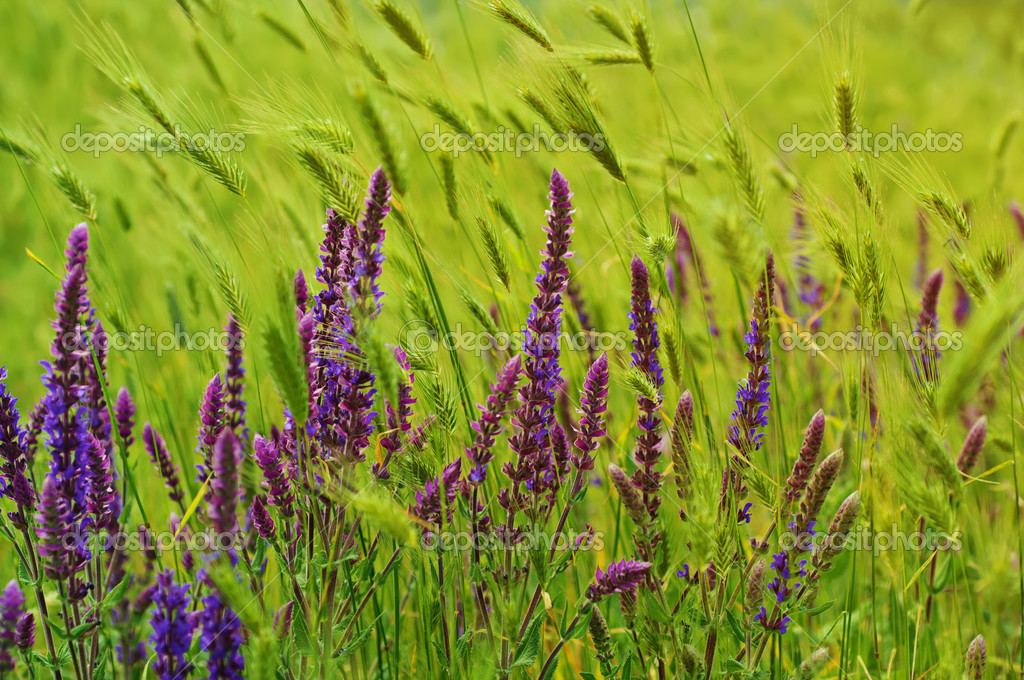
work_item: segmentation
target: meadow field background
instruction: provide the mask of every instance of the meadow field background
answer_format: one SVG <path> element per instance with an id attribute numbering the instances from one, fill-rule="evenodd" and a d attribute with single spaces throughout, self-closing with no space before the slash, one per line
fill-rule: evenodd
<path id="1" fill-rule="evenodd" d="M 275 552 L 258 538 L 244 548 L 269 561 L 245 573 L 242 596 L 216 577 L 203 586 L 234 606 L 259 600 L 244 615 L 246 677 L 574 677 L 897 678 L 1022 677 L 1024 605 L 1020 484 L 1022 283 L 1018 257 L 1024 237 L 1021 116 L 1024 111 L 1024 6 L 1016 2 L 850 0 L 608 1 L 182 0 L 42 2 L 0 7 L 0 362 L 27 433 L 33 408 L 47 393 L 40 360 L 51 359 L 55 293 L 63 283 L 67 237 L 76 223 L 88 225 L 88 291 L 106 332 L 220 336 L 230 314 L 244 333 L 246 443 L 284 427 L 296 341 L 288 290 L 299 268 L 315 296 L 327 208 L 355 224 L 378 166 L 392 186 L 372 346 L 404 346 L 411 367 L 391 382 L 378 372 L 377 414 L 354 497 L 318 492 L 362 518 L 337 599 L 367 600 L 348 619 L 308 620 L 281 634 L 274 613 L 295 598 Z M 543 574 L 538 603 L 501 594 L 493 580 L 485 607 L 507 631 L 484 632 L 479 565 L 457 552 L 440 559 L 425 549 L 420 493 L 471 445 L 496 373 L 515 353 L 488 348 L 489 338 L 523 329 L 537 293 L 553 168 L 568 181 L 575 210 L 561 329 L 607 340 L 610 381 L 606 422 L 583 498 L 553 491 L 578 535 L 590 524 L 599 541 L 521 579 L 526 600 Z M 126 385 L 135 405 L 135 445 L 111 447 L 126 508 L 120 524 L 165 532 L 207 489 L 196 470 L 200 398 L 226 362 L 224 350 L 176 345 L 113 349 L 105 361 L 110 396 Z M 822 574 L 814 606 L 794 607 L 787 633 L 763 631 L 753 617 L 759 606 L 714 604 L 748 580 L 758 537 L 786 520 L 781 499 L 811 417 L 824 416 L 820 461 L 840 447 L 845 455 L 816 526 L 827 527 L 842 502 L 857 491 L 856 526 L 903 535 L 926 531 L 955 537 L 957 550 L 846 548 Z M 750 321 L 769 251 L 775 255 L 769 297 L 770 395 L 762 444 L 744 452 L 728 441 L 738 382 L 747 378 Z M 635 473 L 639 417 L 653 389 L 661 431 L 662 503 L 655 525 L 633 519 L 607 466 Z M 161 677 L 151 644 L 133 660 L 121 647 L 151 636 L 150 612 L 145 608 L 83 634 L 100 666 L 63 677 Z M 647 551 L 658 557 L 637 614 L 619 590 L 600 602 L 616 653 L 605 661 L 585 595 L 597 569 Z M 859 127 L 878 132 L 939 133 L 953 148 L 807 151 L 788 147 L 785 134 L 849 132 Z M 434 139 L 498 130 L 601 138 L 601 150 L 437 150 Z M 663 385 L 632 355 L 635 254 L 649 269 Z M 150 139 L 170 129 L 189 134 L 216 131 L 230 151 L 170 149 L 96 152 L 82 143 L 84 133 Z M 414 448 L 403 431 L 389 481 L 370 478 L 389 428 L 383 399 L 403 385 L 416 400 L 410 422 L 424 441 Z M 585 376 L 600 353 L 571 347 L 561 353 L 562 390 L 555 416 L 573 439 Z M 174 550 L 154 561 L 132 554 L 126 597 L 137 598 L 160 569 L 202 588 Z M 864 349 L 865 333 L 919 335 L 942 330 L 955 343 L 947 350 Z M 687 448 L 696 491 L 677 493 L 680 396 L 692 394 L 695 426 Z M 185 498 L 175 503 L 142 443 L 144 422 L 162 435 Z M 38 613 L 34 651 L 20 654 L 10 677 L 50 677 Z M 501 433 L 481 496 L 494 513 L 503 464 L 516 459 Z M 36 602 L 18 550 L 0 540 L 1 580 L 20 579 L 31 611 Z M 197 636 L 188 653 L 194 677 L 227 677 Z M 739 457 L 750 495 L 728 504 L 721 472 Z M 45 433 L 27 466 L 38 490 L 49 467 Z M 460 495 L 450 529 L 468 531 L 467 501 Z M 65 595 L 46 578 L 42 590 L 53 609 Z M 259 488 L 259 470 L 247 462 L 242 487 Z M 334 593 L 310 578 L 311 604 Z M 449 331 L 463 339 L 456 349 L 438 344 Z M 328 662 L 332 637 L 349 645 Z M 5 520 L 4 536 L 22 541 L 14 523 Z"/>

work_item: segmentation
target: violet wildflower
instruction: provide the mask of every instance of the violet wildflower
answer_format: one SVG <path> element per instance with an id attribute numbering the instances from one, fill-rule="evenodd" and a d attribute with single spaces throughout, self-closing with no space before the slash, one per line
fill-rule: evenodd
<path id="1" fill-rule="evenodd" d="M 37 548 L 43 563 L 44 572 L 50 580 L 61 581 L 69 575 L 72 565 L 72 560 L 66 540 L 71 531 L 68 503 L 66 498 L 60 493 L 58 480 L 52 472 L 46 475 L 40 495 L 36 517 L 36 533 L 38 540 Z"/>
<path id="2" fill-rule="evenodd" d="M 89 432 L 88 437 L 86 511 L 92 518 L 96 531 L 116 525 L 120 508 L 119 498 L 116 489 L 110 454 L 111 450 Z"/>
<path id="3" fill-rule="evenodd" d="M 955 279 L 954 282 L 956 293 L 956 304 L 954 308 L 954 321 L 958 327 L 964 327 L 971 310 L 970 296 L 959 279 Z"/>
<path id="4" fill-rule="evenodd" d="M 117 395 L 114 408 L 114 418 L 119 439 L 123 442 L 125 449 L 129 448 L 134 442 L 135 406 L 129 392 L 125 386 L 121 386 Z"/>
<path id="5" fill-rule="evenodd" d="M 690 494 L 691 466 L 690 457 L 694 424 L 693 417 L 693 401 L 691 393 L 687 390 L 683 392 L 678 401 L 670 439 L 674 478 L 677 494 L 680 499 L 688 498 Z"/>
<path id="6" fill-rule="evenodd" d="M 517 455 L 517 462 L 504 465 L 503 470 L 516 485 L 529 480 L 533 493 L 538 495 L 550 470 L 550 428 L 554 418 L 557 390 L 561 383 L 561 370 L 559 364 L 559 338 L 561 326 L 562 298 L 567 282 L 568 273 L 567 260 L 573 255 L 569 250 L 572 232 L 572 193 L 566 180 L 556 169 L 552 171 L 549 198 L 550 202 L 545 229 L 547 237 L 541 271 L 535 280 L 538 291 L 531 304 L 524 350 L 526 357 L 522 368 L 527 380 L 519 390 L 520 406 L 512 418 L 518 431 L 509 438 L 509 445 Z M 506 496 L 500 500 L 506 508 L 517 501 Z"/>
<path id="7" fill-rule="evenodd" d="M 225 373 L 225 389 L 226 393 L 225 412 L 225 424 L 233 430 L 240 439 L 245 439 L 245 413 L 246 403 L 242 399 L 242 394 L 244 387 L 244 374 L 242 350 L 244 346 L 244 337 L 238 320 L 232 313 L 228 319 L 225 329 L 227 337 L 227 354 L 228 364 Z"/>
<path id="8" fill-rule="evenodd" d="M 859 491 L 855 491 L 843 501 L 835 515 L 823 542 L 814 552 L 812 558 L 812 564 L 815 570 L 810 580 L 811 584 L 816 582 L 822 572 L 828 571 L 831 567 L 832 561 L 841 551 L 859 513 L 861 501 Z"/>
<path id="9" fill-rule="evenodd" d="M 390 210 L 391 188 L 382 168 L 378 167 L 371 176 L 364 211 L 357 228 L 358 234 L 357 242 L 352 249 L 354 264 L 352 284 L 353 294 L 360 309 L 370 317 L 375 317 L 379 312 L 380 306 L 379 301 L 383 294 L 378 287 L 378 280 L 385 257 L 383 251 L 383 241 L 385 236 L 384 221 Z"/>
<path id="10" fill-rule="evenodd" d="M 284 459 L 280 454 L 278 448 L 272 439 L 268 440 L 257 434 L 254 440 L 254 454 L 257 465 L 262 471 L 265 480 L 263 486 L 267 489 L 270 505 L 277 507 L 283 518 L 292 518 L 296 512 L 294 506 L 295 500 L 291 478 Z"/>
<path id="11" fill-rule="evenodd" d="M 792 503 L 798 500 L 806 487 L 818 457 L 822 443 L 824 433 L 825 421 L 823 411 L 819 409 L 812 418 L 806 430 L 802 445 L 786 483 L 787 488 L 785 494 L 786 501 Z"/>
<path id="12" fill-rule="evenodd" d="M 5 367 L 0 367 L 0 495 L 11 498 L 17 506 L 17 513 L 11 513 L 11 520 L 22 524 L 35 507 L 35 494 L 25 475 L 28 464 L 26 456 L 25 433 L 18 423 L 19 417 L 16 399 L 8 392 L 6 384 L 7 371 Z"/>
<path id="13" fill-rule="evenodd" d="M 25 612 L 18 620 L 15 628 L 14 637 L 14 645 L 21 651 L 26 652 L 34 647 L 35 639 L 35 619 L 34 614 L 30 612 Z"/>
<path id="14" fill-rule="evenodd" d="M 269 542 L 273 541 L 276 535 L 276 527 L 260 495 L 256 495 L 253 499 L 250 515 L 253 526 L 261 537 Z"/>
<path id="15" fill-rule="evenodd" d="M 237 506 L 240 494 L 239 483 L 239 470 L 242 460 L 242 445 L 232 429 L 225 429 L 215 445 L 212 462 L 213 468 L 213 478 L 207 494 L 208 500 L 208 514 L 213 530 L 219 534 L 219 541 L 228 536 L 234 536 L 238 530 Z"/>
<path id="16" fill-rule="evenodd" d="M 640 431 L 634 456 L 638 468 L 632 478 L 633 484 L 641 491 L 644 504 L 651 519 L 656 519 L 661 500 L 658 494 L 662 484 L 662 475 L 656 468 L 661 456 L 660 409 L 661 396 L 660 391 L 664 384 L 663 373 L 657 355 L 659 340 L 655 312 L 650 294 L 648 269 L 640 258 L 634 254 L 631 265 L 632 294 L 631 298 L 630 327 L 634 332 L 632 366 L 640 370 L 655 388 L 658 394 L 658 401 L 654 401 L 645 396 L 637 395 L 637 402 L 639 410 L 638 423 Z"/>
<path id="17" fill-rule="evenodd" d="M 842 466 L 844 456 L 842 448 L 834 452 L 824 459 L 815 471 L 808 485 L 799 507 L 799 513 L 794 520 L 797 538 L 802 539 L 812 528 L 828 494 L 835 481 Z"/>
<path id="18" fill-rule="evenodd" d="M 473 444 L 466 449 L 466 457 L 473 466 L 468 475 L 468 482 L 474 485 L 482 484 L 486 478 L 487 467 L 493 458 L 493 450 L 495 439 L 502 431 L 502 419 L 507 411 L 519 381 L 521 366 L 521 355 L 515 355 L 498 372 L 495 383 L 491 384 L 491 391 L 483 405 L 479 405 L 480 417 L 471 424 L 476 434 Z"/>
<path id="19" fill-rule="evenodd" d="M 632 482 L 623 470 L 614 464 L 609 464 L 608 468 L 610 480 L 618 492 L 624 506 L 633 522 L 640 526 L 645 526 L 649 520 L 644 503 Z"/>
<path id="20" fill-rule="evenodd" d="M 938 329 L 937 301 L 944 281 L 944 275 L 942 269 L 936 269 L 928 278 L 924 286 L 921 305 L 921 309 L 915 328 L 915 334 L 923 344 L 920 358 L 913 358 L 914 368 L 919 378 L 925 382 L 934 382 L 938 377 L 938 368 L 937 363 L 940 358 L 940 354 L 933 341 Z"/>
<path id="21" fill-rule="evenodd" d="M 373 463 L 373 473 L 384 480 L 390 477 L 387 467 L 392 457 L 400 451 L 403 441 L 411 427 L 410 419 L 413 415 L 412 405 L 417 401 L 412 395 L 414 376 L 405 351 L 400 347 L 394 347 L 393 351 L 397 362 L 403 371 L 403 377 L 400 381 L 398 391 L 398 405 L 386 404 L 387 432 L 381 437 L 381 448 L 385 451 L 383 464 Z"/>
<path id="22" fill-rule="evenodd" d="M 196 620 L 189 612 L 190 600 L 189 594 L 190 584 L 178 585 L 174 583 L 173 574 L 170 570 L 156 574 L 156 587 L 152 594 L 152 598 L 156 605 L 151 620 L 153 632 L 150 638 L 155 656 L 152 665 L 154 673 L 162 680 L 185 680 L 193 669 L 192 664 L 186 661 L 185 656 L 189 649 L 195 632 Z"/>
<path id="23" fill-rule="evenodd" d="M 588 588 L 587 597 L 590 602 L 596 603 L 605 597 L 618 593 L 635 592 L 646 578 L 651 566 L 650 562 L 644 562 L 624 559 L 609 564 L 605 572 L 598 568 L 593 581 Z"/>
<path id="24" fill-rule="evenodd" d="M 966 671 L 968 680 L 980 680 L 984 677 L 987 661 L 987 654 L 986 645 L 983 636 L 979 634 L 972 641 L 969 646 L 966 657 Z"/>
<path id="25" fill-rule="evenodd" d="M 177 466 L 171 459 L 165 443 L 158 433 L 147 422 L 144 427 L 143 434 L 144 446 L 151 461 L 157 469 L 168 491 L 169 498 L 180 506 L 184 510 L 183 493 L 180 483 Z"/>
<path id="26" fill-rule="evenodd" d="M 307 313 L 307 306 L 309 298 L 309 293 L 308 288 L 303 271 L 299 268 L 294 276 L 293 281 L 293 295 L 295 299 L 296 311 L 296 316 L 298 320 Z"/>
<path id="27" fill-rule="evenodd" d="M 972 426 L 967 435 L 960 453 L 956 462 L 958 470 L 966 476 L 974 466 L 985 444 L 987 433 L 987 418 L 983 415 L 978 418 Z"/>
<path id="28" fill-rule="evenodd" d="M 762 279 L 754 299 L 751 322 L 751 330 L 743 337 L 749 348 L 745 354 L 749 367 L 746 379 L 740 382 L 732 418 L 733 423 L 729 428 L 729 442 L 735 447 L 742 459 L 746 460 L 762 446 L 764 435 L 761 429 L 767 426 L 768 420 L 767 414 L 770 407 L 771 354 L 768 335 L 775 280 L 773 255 L 769 253 Z"/>
<path id="29" fill-rule="evenodd" d="M 12 579 L 0 594 L 0 674 L 12 671 L 15 666 L 15 662 L 10 652 L 15 645 L 15 637 L 17 625 L 24 612 L 24 596 L 16 580 Z"/>
<path id="30" fill-rule="evenodd" d="M 462 458 L 458 458 L 443 469 L 440 476 L 426 482 L 423 489 L 416 493 L 415 502 L 411 510 L 414 515 L 424 522 L 439 527 L 443 524 L 443 517 L 451 518 L 452 507 L 458 491 Z M 442 493 L 444 494 L 443 504 L 447 511 L 443 516 L 442 511 Z"/>
<path id="31" fill-rule="evenodd" d="M 796 255 L 794 263 L 794 268 L 798 275 L 798 298 L 806 307 L 810 316 L 814 320 L 809 323 L 810 330 L 815 331 L 820 327 L 821 319 L 814 314 L 823 305 L 825 288 L 823 283 L 816 278 L 811 271 L 811 261 L 808 255 L 810 234 L 806 218 L 806 210 L 799 192 L 794 192 L 794 220 L 792 232 L 792 236 L 795 243 Z"/>
<path id="32" fill-rule="evenodd" d="M 199 472 L 197 481 L 204 481 L 211 470 L 211 459 L 214 446 L 225 426 L 225 415 L 224 411 L 225 395 L 221 374 L 217 372 L 208 383 L 199 406 L 199 412 L 200 424 L 198 437 L 199 443 L 197 451 L 202 452 L 204 463 L 197 466 Z"/>
<path id="33" fill-rule="evenodd" d="M 760 623 L 766 632 L 777 632 L 784 635 L 788 630 L 788 627 L 792 620 L 789 616 L 770 616 L 763 605 L 759 612 L 754 616 L 753 620 Z"/>
<path id="34" fill-rule="evenodd" d="M 592 364 L 588 370 L 580 396 L 579 421 L 576 428 L 577 437 L 573 443 L 577 453 L 573 453 L 571 459 L 574 466 L 580 471 L 589 471 L 594 469 L 594 458 L 593 453 L 600 445 L 601 440 L 606 435 L 605 414 L 607 407 L 609 375 L 607 354 L 603 353 Z M 580 489 L 573 489 L 574 494 Z"/>
<path id="35" fill-rule="evenodd" d="M 201 631 L 201 645 L 209 654 L 207 664 L 208 680 L 240 680 L 244 679 L 245 663 L 240 651 L 243 641 L 242 625 L 236 614 L 224 603 L 216 590 L 203 599 L 204 607 L 200 615 Z M 225 434 L 221 441 L 231 435 Z"/>

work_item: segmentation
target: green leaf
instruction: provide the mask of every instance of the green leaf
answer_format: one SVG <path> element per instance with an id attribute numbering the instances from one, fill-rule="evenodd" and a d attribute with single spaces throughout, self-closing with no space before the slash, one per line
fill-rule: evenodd
<path id="1" fill-rule="evenodd" d="M 339 664 L 343 664 L 365 644 L 380 617 L 379 615 L 376 619 L 366 626 L 342 649 L 337 658 Z"/>
<path id="2" fill-rule="evenodd" d="M 296 611 L 294 617 L 292 627 L 292 636 L 296 651 L 305 656 L 317 658 L 320 656 L 319 646 L 315 640 L 310 635 L 305 618 L 300 611 Z"/>
<path id="3" fill-rule="evenodd" d="M 540 636 L 541 628 L 545 615 L 543 611 L 537 614 L 528 626 L 513 658 L 512 668 L 532 665 L 536 660 L 540 650 Z"/>
<path id="4" fill-rule="evenodd" d="M 730 631 L 738 642 L 744 642 L 746 638 L 745 633 L 741 624 L 732 611 L 727 610 L 726 613 L 727 620 L 729 624 Z"/>
<path id="5" fill-rule="evenodd" d="M 813 616 L 824 612 L 831 608 L 834 604 L 834 600 L 830 600 L 830 601 L 812 608 L 806 610 L 806 613 Z"/>
<path id="6" fill-rule="evenodd" d="M 579 639 L 585 637 L 589 627 L 589 623 L 593 614 L 593 607 L 590 607 L 585 614 L 582 615 L 576 625 L 571 631 L 567 631 L 563 636 L 566 640 Z"/>

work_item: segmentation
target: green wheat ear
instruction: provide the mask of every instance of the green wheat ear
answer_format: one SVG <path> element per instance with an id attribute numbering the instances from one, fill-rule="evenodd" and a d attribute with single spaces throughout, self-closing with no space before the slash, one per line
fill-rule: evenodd
<path id="1" fill-rule="evenodd" d="M 850 71 L 847 70 L 837 74 L 835 81 L 833 108 L 835 129 L 843 137 L 847 149 L 851 148 L 852 141 L 851 137 L 857 130 L 856 108 L 857 104 L 857 94 Z"/>
<path id="2" fill-rule="evenodd" d="M 632 45 L 629 34 L 625 26 L 616 14 L 611 10 L 602 5 L 594 4 L 587 7 L 587 13 L 593 21 L 611 35 L 620 41 L 628 45 Z"/>
<path id="3" fill-rule="evenodd" d="M 375 0 L 374 9 L 385 22 L 394 35 L 424 60 L 431 61 L 433 53 L 430 42 L 417 22 L 407 13 L 389 0 Z"/>
<path id="4" fill-rule="evenodd" d="M 655 47 L 652 33 L 645 14 L 639 7 L 630 7 L 630 28 L 634 46 L 641 61 L 649 72 L 653 73 L 654 65 L 654 51 Z"/>
<path id="5" fill-rule="evenodd" d="M 509 291 L 510 279 L 508 256 L 505 248 L 505 244 L 497 230 L 491 221 L 484 217 L 477 217 L 478 232 L 492 272 L 505 289 Z"/>
<path id="6" fill-rule="evenodd" d="M 761 184 L 756 175 L 751 158 L 748 152 L 746 145 L 739 132 L 732 123 L 727 122 L 724 131 L 725 147 L 733 178 L 748 213 L 755 223 L 763 226 L 766 209 L 766 201 Z"/>
<path id="7" fill-rule="evenodd" d="M 502 21 L 515 29 L 532 41 L 549 52 L 555 51 L 546 32 L 527 7 L 517 0 L 488 0 L 484 6 Z"/>

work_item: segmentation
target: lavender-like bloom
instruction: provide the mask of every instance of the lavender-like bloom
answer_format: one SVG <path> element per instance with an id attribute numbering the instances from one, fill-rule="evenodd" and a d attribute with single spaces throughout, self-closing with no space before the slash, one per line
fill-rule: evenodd
<path id="1" fill-rule="evenodd" d="M 225 414 L 225 423 L 227 427 L 231 428 L 240 439 L 245 439 L 245 414 L 246 402 L 242 400 L 242 394 L 244 387 L 244 374 L 242 350 L 244 343 L 243 335 L 237 318 L 233 314 L 229 316 L 225 331 L 227 335 L 227 352 L 228 364 L 225 374 L 225 389 L 226 393 Z"/>
<path id="2" fill-rule="evenodd" d="M 43 561 L 44 573 L 52 580 L 60 581 L 68 576 L 72 565 L 72 559 L 65 540 L 71 531 L 68 503 L 66 498 L 60 493 L 58 481 L 54 473 L 49 473 L 44 480 L 36 515 L 36 533 L 38 540 L 38 552 Z"/>
<path id="3" fill-rule="evenodd" d="M 27 465 L 24 430 L 19 426 L 19 413 L 16 405 L 18 401 L 8 392 L 6 384 L 7 371 L 5 367 L 0 367 L 0 495 L 11 498 L 15 501 L 18 511 L 11 514 L 11 519 L 23 525 L 27 516 L 34 509 L 35 495 L 25 475 Z"/>
<path id="4" fill-rule="evenodd" d="M 26 652 L 34 647 L 35 637 L 35 616 L 30 612 L 26 612 L 19 618 L 15 628 L 14 637 L 14 645 L 22 651 Z"/>
<path id="5" fill-rule="evenodd" d="M 642 499 L 629 478 L 623 470 L 614 464 L 609 464 L 608 469 L 611 482 L 618 492 L 629 517 L 638 525 L 642 526 L 647 524 L 648 518 L 645 506 Z"/>
<path id="6" fill-rule="evenodd" d="M 678 402 L 670 438 L 674 477 L 677 495 L 681 499 L 689 498 L 690 493 L 691 465 L 690 458 L 694 425 L 693 414 L 694 405 L 691 393 L 687 390 L 683 392 Z"/>
<path id="7" fill-rule="evenodd" d="M 803 538 L 812 528 L 828 494 L 836 479 L 844 459 L 844 452 L 840 448 L 825 458 L 816 470 L 808 485 L 805 493 L 800 503 L 799 512 L 794 522 L 799 545 L 803 545 Z"/>
<path id="8" fill-rule="evenodd" d="M 120 504 L 116 489 L 109 448 L 90 432 L 87 436 L 88 440 L 87 472 L 88 478 L 86 497 L 86 512 L 92 517 L 95 530 L 111 527 L 116 523 Z"/>
<path id="9" fill-rule="evenodd" d="M 151 461 L 156 467 L 163 480 L 170 499 L 182 506 L 184 497 L 180 482 L 176 464 L 172 461 L 164 441 L 148 422 L 144 425 L 143 438 L 144 446 Z"/>
<path id="10" fill-rule="evenodd" d="M 821 573 L 829 570 L 833 559 L 840 553 L 846 540 L 847 536 L 853 527 L 860 509 L 861 500 L 859 491 L 855 491 L 845 499 L 836 513 L 823 542 L 814 552 L 812 558 L 812 565 L 816 569 L 809 580 L 812 584 L 817 581 Z"/>
<path id="11" fill-rule="evenodd" d="M 238 530 L 237 506 L 240 494 L 239 476 L 242 459 L 242 445 L 232 429 L 225 429 L 215 445 L 212 462 L 213 468 L 213 478 L 208 494 L 208 513 L 213 529 L 221 535 L 234 535 Z"/>
<path id="12" fill-rule="evenodd" d="M 546 476 L 550 473 L 550 428 L 553 421 L 557 390 L 561 383 L 561 370 L 559 364 L 559 338 L 561 326 L 562 296 L 567 283 L 568 273 L 567 260 L 573 255 L 569 250 L 572 232 L 572 194 L 567 181 L 557 170 L 553 170 L 550 183 L 550 208 L 547 212 L 545 258 L 535 282 L 538 291 L 532 302 L 527 324 L 527 334 L 524 348 L 525 358 L 523 371 L 527 379 L 519 391 L 520 406 L 512 418 L 518 430 L 509 440 L 509 445 L 517 455 L 517 462 L 504 465 L 503 470 L 517 485 L 528 480 L 534 494 L 541 494 Z M 506 498 L 504 504 L 514 503 L 516 499 Z"/>
<path id="13" fill-rule="evenodd" d="M 383 241 L 385 236 L 384 221 L 390 210 L 391 188 L 382 168 L 378 167 L 371 176 L 364 211 L 357 228 L 358 238 L 352 249 L 354 260 L 354 267 L 352 284 L 354 297 L 360 310 L 374 318 L 379 312 L 380 306 L 379 301 L 383 294 L 378 288 L 378 281 L 385 258 L 383 251 Z"/>
<path id="14" fill-rule="evenodd" d="M 267 509 L 261 497 L 258 495 L 253 498 L 250 515 L 252 523 L 258 534 L 268 542 L 272 541 L 276 535 L 276 526 Z"/>
<path id="15" fill-rule="evenodd" d="M 211 459 L 214 446 L 221 434 L 225 425 L 225 415 L 224 411 L 225 395 L 221 374 L 217 372 L 209 382 L 205 390 L 199 406 L 199 412 L 200 424 L 198 437 L 199 443 L 197 450 L 202 453 L 204 461 L 202 465 L 197 466 L 199 472 L 197 481 L 204 481 L 212 468 Z"/>
<path id="16" fill-rule="evenodd" d="M 9 672 L 15 668 L 15 662 L 10 652 L 15 645 L 15 638 L 16 628 L 21 617 L 24 613 L 24 596 L 16 580 L 11 580 L 0 595 L 0 673 Z"/>
<path id="17" fill-rule="evenodd" d="M 462 459 L 458 458 L 443 469 L 440 476 L 426 482 L 423 489 L 416 492 L 415 503 L 411 510 L 414 515 L 427 524 L 439 527 L 443 524 L 442 503 L 442 491 L 444 495 L 444 505 L 447 510 L 446 516 L 450 519 L 452 507 L 458 490 Z"/>
<path id="18" fill-rule="evenodd" d="M 915 328 L 915 335 L 922 340 L 924 347 L 921 353 L 919 366 L 917 357 L 913 359 L 915 370 L 919 378 L 926 382 L 932 382 L 938 379 L 938 368 L 937 363 L 940 358 L 939 350 L 934 347 L 933 339 L 938 331 L 937 301 L 944 281 L 944 275 L 942 269 L 936 269 L 928 278 L 924 286 L 921 305 L 921 310 Z"/>
<path id="19" fill-rule="evenodd" d="M 295 513 L 294 503 L 295 499 L 292 484 L 291 476 L 285 462 L 273 440 L 266 439 L 257 434 L 254 440 L 254 455 L 258 466 L 263 474 L 270 504 L 278 509 L 282 517 L 289 518 L 293 517 Z"/>
<path id="20" fill-rule="evenodd" d="M 117 395 L 114 408 L 114 419 L 116 426 L 118 435 L 126 448 L 130 447 L 134 442 L 135 406 L 126 387 L 122 385 Z"/>
<path id="21" fill-rule="evenodd" d="M 985 642 L 983 636 L 979 634 L 970 643 L 966 657 L 966 671 L 968 680 L 980 680 L 984 677 L 987 661 L 987 651 Z"/>
<path id="22" fill-rule="evenodd" d="M 152 592 L 152 600 L 156 605 L 151 620 L 153 631 L 150 639 L 155 655 L 152 665 L 155 674 L 162 680 L 185 680 L 193 669 L 192 664 L 186 661 L 185 656 L 189 649 L 195 632 L 196 620 L 189 612 L 190 600 L 189 594 L 190 584 L 175 585 L 171 569 L 156 575 L 156 588 Z"/>
<path id="23" fill-rule="evenodd" d="M 581 415 L 575 431 L 577 435 L 574 446 L 578 454 L 574 452 L 571 459 L 574 466 L 581 471 L 589 471 L 594 469 L 594 458 L 593 453 L 600 445 L 601 440 L 606 434 L 604 414 L 607 409 L 609 374 L 607 354 L 603 353 L 592 364 L 588 370 L 580 396 L 580 408 L 576 411 Z M 574 489 L 574 494 L 580 490 Z"/>
<path id="24" fill-rule="evenodd" d="M 746 379 L 740 382 L 732 418 L 733 423 L 729 428 L 729 442 L 736 448 L 743 460 L 747 460 L 763 443 L 764 433 L 758 430 L 767 426 L 770 403 L 771 354 L 768 331 L 772 304 L 774 297 L 774 283 L 775 279 L 773 254 L 769 253 L 762 279 L 754 299 L 750 331 L 743 337 L 748 346 L 745 356 L 750 367 Z"/>
<path id="25" fill-rule="evenodd" d="M 397 362 L 404 372 L 404 377 L 399 384 L 397 405 L 386 404 L 386 412 L 387 432 L 381 439 L 381 448 L 386 452 L 382 465 L 374 464 L 372 470 L 379 478 L 386 479 L 390 477 L 387 467 L 392 457 L 400 451 L 403 441 L 411 427 L 410 419 L 413 415 L 412 405 L 417 401 L 412 395 L 412 389 L 414 378 L 405 350 L 400 347 L 394 347 L 393 351 Z"/>
<path id="26" fill-rule="evenodd" d="M 201 613 L 201 646 L 209 652 L 207 664 L 208 680 L 240 680 L 244 679 L 245 662 L 240 650 L 243 642 L 242 625 L 236 614 L 224 604 L 216 591 L 212 591 L 208 596 L 203 599 L 204 608 Z M 221 441 L 232 436 L 226 433 Z"/>
<path id="27" fill-rule="evenodd" d="M 971 304 L 969 295 L 960 280 L 954 280 L 956 295 L 956 304 L 954 308 L 954 321 L 958 327 L 963 327 L 966 322 L 971 310 Z"/>
<path id="28" fill-rule="evenodd" d="M 469 483 L 475 485 L 482 484 L 486 478 L 487 467 L 493 458 L 493 449 L 496 437 L 502 433 L 502 420 L 510 404 L 519 381 L 521 366 L 521 355 L 515 355 L 498 372 L 495 383 L 491 384 L 491 391 L 483 405 L 478 405 L 481 417 L 471 425 L 476 433 L 473 444 L 466 449 L 466 456 L 472 465 L 468 475 Z"/>
<path id="29" fill-rule="evenodd" d="M 307 306 L 309 298 L 309 293 L 308 288 L 303 271 L 298 269 L 293 279 L 293 294 L 295 299 L 296 311 L 296 316 L 298 320 L 307 313 Z"/>
<path id="30" fill-rule="evenodd" d="M 978 418 L 972 426 L 967 435 L 960 453 L 956 462 L 958 470 L 966 476 L 974 466 L 985 444 L 987 433 L 987 418 L 983 415 Z"/>
<path id="31" fill-rule="evenodd" d="M 623 559 L 623 560 L 609 564 L 605 573 L 598 567 L 594 580 L 588 588 L 587 597 L 590 602 L 595 603 L 612 594 L 629 592 L 634 593 L 639 586 L 643 583 L 651 566 L 650 562 L 645 562 Z"/>
<path id="32" fill-rule="evenodd" d="M 633 341 L 632 366 L 640 370 L 658 391 L 659 401 L 653 401 L 642 395 L 637 396 L 639 433 L 634 458 L 639 467 L 633 475 L 633 483 L 641 492 L 645 506 L 651 519 L 655 519 L 661 500 L 658 493 L 662 484 L 661 474 L 656 468 L 661 456 L 660 416 L 658 412 L 661 398 L 660 391 L 664 384 L 663 372 L 657 357 L 659 342 L 655 312 L 650 295 L 648 270 L 640 258 L 634 254 L 631 264 L 632 289 L 630 318 L 635 337 Z"/>
<path id="33" fill-rule="evenodd" d="M 823 411 L 819 409 L 812 418 L 806 430 L 802 445 L 786 484 L 787 488 L 785 493 L 786 501 L 790 503 L 798 500 L 806 487 L 817 460 L 823 440 L 825 421 Z"/>
<path id="34" fill-rule="evenodd" d="M 807 252 L 810 235 L 807 225 L 805 208 L 798 192 L 794 192 L 795 207 L 792 235 L 795 242 L 797 254 L 794 263 L 794 267 L 799 276 L 798 281 L 798 296 L 800 300 L 813 314 L 823 303 L 825 285 L 813 275 L 810 270 L 811 262 Z M 810 330 L 815 331 L 820 327 L 821 320 L 820 316 L 810 323 Z"/>

